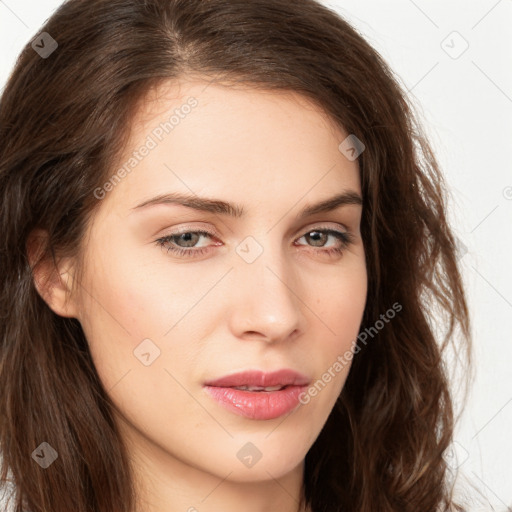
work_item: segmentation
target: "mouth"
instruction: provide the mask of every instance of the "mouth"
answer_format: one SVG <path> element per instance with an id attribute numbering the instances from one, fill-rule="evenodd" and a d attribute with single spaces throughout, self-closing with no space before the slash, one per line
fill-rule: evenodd
<path id="1" fill-rule="evenodd" d="M 268 420 L 277 418 L 296 409 L 300 402 L 300 395 L 306 390 L 310 380 L 304 375 L 292 370 L 287 369 L 271 373 L 264 373 L 260 371 L 248 371 L 242 372 L 204 383 L 204 391 L 221 406 L 236 414 L 255 420 Z"/>
<path id="2" fill-rule="evenodd" d="M 262 387 L 256 386 L 238 386 L 230 387 L 230 388 L 239 390 L 243 391 L 258 392 L 272 392 L 277 391 L 290 387 L 289 385 L 279 385 L 277 386 Z"/>

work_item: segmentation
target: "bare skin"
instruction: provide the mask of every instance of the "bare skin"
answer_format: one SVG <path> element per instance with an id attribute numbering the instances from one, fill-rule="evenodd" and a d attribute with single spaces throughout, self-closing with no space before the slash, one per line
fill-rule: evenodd
<path id="1" fill-rule="evenodd" d="M 213 84 L 197 79 L 168 83 L 149 96 L 133 122 L 130 144 L 119 167 L 148 140 L 148 135 L 192 96 L 198 103 L 163 136 L 132 170 L 106 192 L 88 228 L 83 279 L 75 294 L 70 293 L 76 262 L 70 258 L 60 261 L 59 276 L 47 290 L 37 281 L 39 291 L 56 314 L 77 318 L 84 329 L 98 373 L 116 408 L 116 418 L 131 455 L 139 494 L 139 512 L 298 512 L 305 457 L 323 427 L 346 380 L 351 363 L 345 365 L 308 403 L 277 419 L 253 420 L 223 408 L 204 391 L 203 382 L 245 369 L 273 370 L 292 367 L 316 382 L 351 345 L 359 330 L 366 300 L 367 282 L 364 248 L 360 233 L 361 205 L 350 204 L 302 218 L 297 217 L 304 208 L 347 191 L 361 194 L 358 163 L 347 159 L 337 147 L 349 135 L 333 125 L 319 108 L 298 95 Z M 175 204 L 138 205 L 165 193 L 180 193 L 238 204 L 245 211 L 241 218 Z M 251 468 L 242 462 L 237 454 L 250 442 L 262 456 Z M 350 232 L 354 240 L 344 249 L 341 239 L 324 231 Z M 177 236 L 163 247 L 155 241 L 180 230 L 189 232 L 188 238 Z M 179 255 L 171 250 L 180 248 L 190 255 Z M 249 264 L 245 255 L 258 256 Z M 195 233 L 206 229 L 212 236 Z M 326 253 L 340 247 L 342 253 Z"/>

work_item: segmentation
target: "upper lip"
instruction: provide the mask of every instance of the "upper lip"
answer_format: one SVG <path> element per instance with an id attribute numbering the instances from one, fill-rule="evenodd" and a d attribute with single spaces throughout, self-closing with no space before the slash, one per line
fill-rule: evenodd
<path id="1" fill-rule="evenodd" d="M 247 386 L 256 386 L 263 387 L 295 385 L 303 386 L 309 383 L 308 377 L 292 369 L 282 369 L 272 372 L 265 372 L 258 370 L 247 370 L 222 377 L 218 379 L 208 381 L 203 384 L 206 386 L 224 387 Z"/>

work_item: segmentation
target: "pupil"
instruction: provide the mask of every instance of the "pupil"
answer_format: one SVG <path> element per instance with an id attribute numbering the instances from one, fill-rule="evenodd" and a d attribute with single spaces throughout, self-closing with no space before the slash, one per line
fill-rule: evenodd
<path id="1" fill-rule="evenodd" d="M 320 244 L 317 242 L 321 242 L 321 238 L 319 241 L 318 237 L 321 236 L 319 237 L 325 236 L 325 234 L 318 231 L 312 231 L 308 236 L 310 240 L 312 239 L 315 244 L 315 245 L 319 246 L 323 245 L 320 243 Z"/>
<path id="2" fill-rule="evenodd" d="M 195 235 L 196 236 L 198 235 L 194 233 L 185 233 L 178 236 L 185 242 L 188 243 L 187 247 L 195 245 L 196 244 L 192 243 L 190 244 L 191 241 L 191 237 Z"/>

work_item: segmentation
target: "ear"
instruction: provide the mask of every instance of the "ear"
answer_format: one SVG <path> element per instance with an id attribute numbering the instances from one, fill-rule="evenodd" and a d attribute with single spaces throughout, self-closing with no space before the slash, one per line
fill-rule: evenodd
<path id="1" fill-rule="evenodd" d="M 77 318 L 78 309 L 72 296 L 72 288 L 74 272 L 73 261 L 69 258 L 62 258 L 56 264 L 50 256 L 44 258 L 36 265 L 41 254 L 43 254 L 47 245 L 48 235 L 46 231 L 40 229 L 36 229 L 29 234 L 26 246 L 27 254 L 32 272 L 36 289 L 41 297 L 56 314 L 65 317 Z"/>

